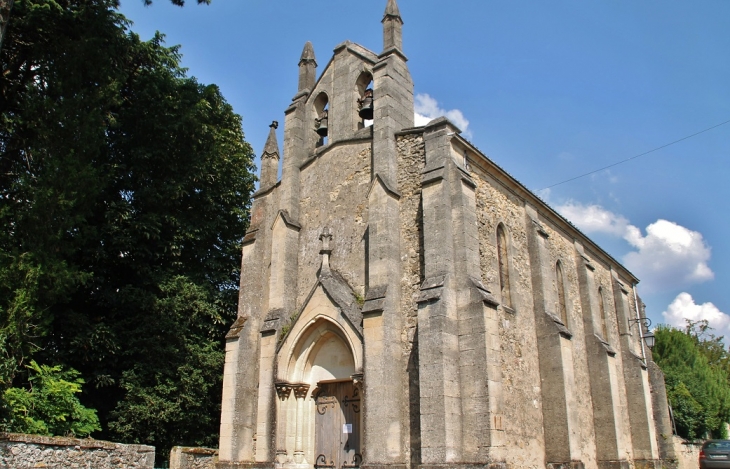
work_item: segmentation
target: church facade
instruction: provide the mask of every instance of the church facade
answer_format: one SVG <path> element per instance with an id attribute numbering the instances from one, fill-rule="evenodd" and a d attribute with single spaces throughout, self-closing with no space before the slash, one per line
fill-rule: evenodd
<path id="1" fill-rule="evenodd" d="M 261 159 L 260 187 L 252 205 L 250 227 L 244 239 L 238 316 L 227 337 L 218 468 L 347 469 L 479 467 L 510 468 L 655 468 L 673 465 L 672 433 L 663 378 L 642 338 L 642 304 L 636 293 L 636 277 L 460 135 L 460 131 L 444 117 L 415 128 L 413 86 L 402 44 L 402 19 L 395 0 L 388 0 L 383 21 L 384 46 L 379 54 L 351 42 L 340 43 L 319 77 L 312 44 L 306 44 L 299 63 L 299 89 L 285 113 L 283 153 L 279 151 L 274 122 Z"/>

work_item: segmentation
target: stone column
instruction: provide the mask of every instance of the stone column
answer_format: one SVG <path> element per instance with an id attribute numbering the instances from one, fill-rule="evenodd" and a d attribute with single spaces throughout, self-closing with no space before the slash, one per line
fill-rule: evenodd
<path id="1" fill-rule="evenodd" d="M 309 389 L 309 384 L 294 384 L 292 387 L 296 400 L 296 434 L 294 454 L 294 459 L 297 464 L 301 464 L 305 463 L 303 447 L 304 415 L 304 401 Z"/>
<path id="2" fill-rule="evenodd" d="M 285 382 L 277 382 L 275 385 L 278 398 L 276 434 L 276 461 L 280 464 L 284 464 L 287 460 L 286 437 L 286 425 L 287 403 L 292 390 L 292 385 Z"/>
<path id="3" fill-rule="evenodd" d="M 274 372 L 277 338 L 276 329 L 278 320 L 265 321 L 261 331 L 258 384 L 259 388 L 257 418 L 256 451 L 255 460 L 259 462 L 273 462 L 275 455 L 275 443 L 273 439 L 276 403 L 274 399 Z"/>

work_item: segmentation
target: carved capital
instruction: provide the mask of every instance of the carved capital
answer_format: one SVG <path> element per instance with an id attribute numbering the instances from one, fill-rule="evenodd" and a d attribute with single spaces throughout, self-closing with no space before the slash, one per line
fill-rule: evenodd
<path id="1" fill-rule="evenodd" d="M 291 389 L 292 389 L 297 400 L 298 399 L 304 399 L 306 396 L 309 389 L 309 384 L 300 383 L 298 384 L 293 384 L 291 385 Z"/>
<path id="2" fill-rule="evenodd" d="M 292 389 L 292 385 L 287 382 L 276 382 L 275 386 L 278 397 L 282 400 L 286 400 L 291 393 Z"/>
<path id="3" fill-rule="evenodd" d="M 353 379 L 353 384 L 357 389 L 362 390 L 364 383 L 364 374 L 362 373 L 358 373 L 351 375 L 352 381 Z"/>

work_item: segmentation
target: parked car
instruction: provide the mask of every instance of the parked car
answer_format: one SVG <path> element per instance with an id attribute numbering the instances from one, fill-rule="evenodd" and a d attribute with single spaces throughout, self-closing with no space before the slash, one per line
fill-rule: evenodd
<path id="1" fill-rule="evenodd" d="M 701 447 L 699 458 L 699 465 L 700 469 L 730 469 L 730 440 L 707 440 Z"/>

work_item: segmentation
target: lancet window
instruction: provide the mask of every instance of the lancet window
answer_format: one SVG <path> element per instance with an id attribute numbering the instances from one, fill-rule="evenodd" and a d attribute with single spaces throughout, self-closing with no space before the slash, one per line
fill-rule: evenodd
<path id="1" fill-rule="evenodd" d="M 359 119 L 357 129 L 360 129 L 372 125 L 372 121 L 374 116 L 373 83 L 372 75 L 368 72 L 363 72 L 358 78 L 356 83 L 357 103 L 358 113 Z"/>
<path id="2" fill-rule="evenodd" d="M 558 312 L 561 320 L 566 327 L 568 327 L 568 319 L 566 299 L 565 285 L 562 267 L 560 260 L 556 264 L 556 281 L 558 300 Z"/>
<path id="3" fill-rule="evenodd" d="M 500 287 L 502 304 L 508 308 L 512 308 L 511 289 L 509 271 L 509 259 L 507 241 L 504 226 L 500 223 L 497 228 L 497 251 Z"/>
<path id="4" fill-rule="evenodd" d="M 607 320 L 606 315 L 605 304 L 605 300 L 603 292 L 603 288 L 599 286 L 598 291 L 598 297 L 599 309 L 601 325 L 601 330 L 604 340 L 608 341 Z"/>
<path id="5" fill-rule="evenodd" d="M 317 97 L 314 102 L 314 108 L 315 114 L 314 127 L 317 133 L 320 137 L 317 146 L 325 145 L 327 142 L 329 122 L 328 113 L 328 97 L 326 93 L 322 92 Z"/>

